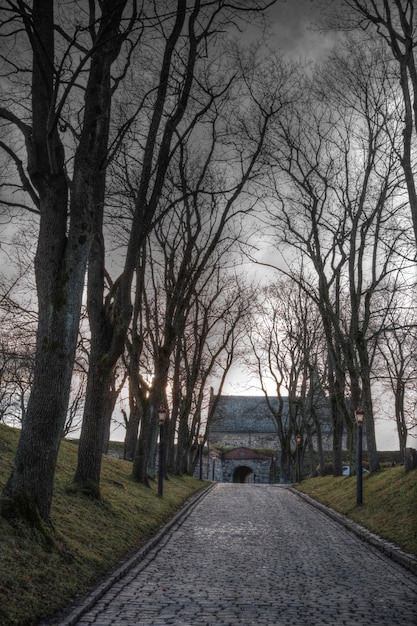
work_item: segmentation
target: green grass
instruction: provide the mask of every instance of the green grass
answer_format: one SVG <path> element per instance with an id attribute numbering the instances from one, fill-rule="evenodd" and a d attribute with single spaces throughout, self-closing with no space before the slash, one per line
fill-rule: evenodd
<path id="1" fill-rule="evenodd" d="M 164 483 L 164 497 L 158 497 L 156 483 L 150 489 L 131 481 L 131 463 L 108 457 L 103 457 L 102 482 L 102 502 L 94 501 L 69 489 L 77 463 L 77 445 L 63 441 L 59 454 L 51 516 L 56 535 L 55 546 L 47 545 L 44 536 L 22 525 L 13 527 L 0 517 L 0 626 L 29 626 L 67 606 L 74 596 L 84 592 L 106 573 L 117 567 L 130 552 L 144 544 L 180 508 L 187 498 L 208 484 L 190 477 L 174 478 Z M 11 470 L 19 432 L 0 424 L 0 491 L 7 479 Z"/>
<path id="2" fill-rule="evenodd" d="M 0 626 L 30 626 L 67 606 L 76 594 L 82 594 L 105 574 L 118 566 L 129 553 L 144 544 L 181 506 L 186 499 L 207 483 L 188 477 L 172 479 L 164 483 L 164 498 L 158 498 L 156 483 L 149 489 L 131 481 L 131 464 L 111 457 L 104 457 L 102 475 L 102 502 L 93 501 L 69 489 L 74 474 L 77 458 L 77 446 L 72 442 L 63 442 L 59 455 L 52 511 L 52 521 L 57 535 L 54 547 L 46 543 L 44 536 L 21 525 L 14 528 L 0 517 Z M 296 487 L 317 500 L 342 513 L 410 553 L 417 555 L 417 469 L 406 474 L 403 467 L 386 468 L 375 474 L 365 474 L 363 482 L 363 506 L 356 507 L 356 477 L 326 477 L 306 480 Z M 19 432 L 0 424 L 0 491 L 11 470 Z"/>
<path id="3" fill-rule="evenodd" d="M 410 554 L 417 555 L 417 469 L 407 473 L 403 466 L 383 469 L 378 473 L 363 474 L 363 505 L 356 506 L 356 477 L 336 477 L 311 478 L 296 485 L 296 488 L 321 503 L 343 514 L 383 538 L 395 544 Z"/>

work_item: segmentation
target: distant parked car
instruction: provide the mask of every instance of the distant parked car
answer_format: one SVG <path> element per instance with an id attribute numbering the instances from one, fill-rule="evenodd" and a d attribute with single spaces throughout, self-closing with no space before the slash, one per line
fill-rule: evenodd
<path id="1" fill-rule="evenodd" d="M 342 469 L 342 475 L 345 476 L 349 476 L 351 475 L 350 466 L 343 466 Z M 369 470 L 363 467 L 362 469 L 362 473 L 369 473 Z"/>

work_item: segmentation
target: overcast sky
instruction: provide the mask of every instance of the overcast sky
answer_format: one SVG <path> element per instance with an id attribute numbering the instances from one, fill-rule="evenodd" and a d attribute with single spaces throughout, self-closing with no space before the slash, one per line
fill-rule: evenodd
<path id="1" fill-rule="evenodd" d="M 318 28 L 323 11 L 323 4 L 315 0 L 289 0 L 277 2 L 269 11 L 271 18 L 271 27 L 276 36 L 275 46 L 287 53 L 310 61 L 321 60 L 330 50 L 337 38 L 337 33 L 324 32 Z"/>

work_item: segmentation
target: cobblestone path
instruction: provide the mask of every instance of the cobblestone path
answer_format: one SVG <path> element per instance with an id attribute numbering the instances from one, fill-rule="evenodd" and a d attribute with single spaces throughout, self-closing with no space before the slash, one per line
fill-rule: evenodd
<path id="1" fill-rule="evenodd" d="M 282 626 L 415 626 L 417 622 L 417 577 L 362 541 L 339 524 L 283 487 L 271 485 L 217 484 L 199 502 L 187 517 L 169 531 L 152 551 L 77 622 L 78 626 L 164 626 L 168 625 L 185 626 L 267 625 Z"/>

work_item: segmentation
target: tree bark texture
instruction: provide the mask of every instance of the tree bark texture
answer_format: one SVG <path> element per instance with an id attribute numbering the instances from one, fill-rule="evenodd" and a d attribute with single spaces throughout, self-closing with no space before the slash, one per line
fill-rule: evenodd
<path id="1" fill-rule="evenodd" d="M 97 36 L 91 53 L 89 77 L 85 93 L 84 117 L 78 146 L 74 158 L 74 167 L 68 218 L 68 191 L 64 166 L 64 151 L 58 133 L 57 124 L 54 61 L 54 0 L 35 0 L 33 4 L 33 31 L 31 35 L 33 55 L 32 115 L 33 133 L 27 140 L 29 174 L 40 199 L 40 225 L 35 265 L 39 312 L 34 380 L 12 474 L 4 490 L 9 514 L 18 514 L 22 499 L 47 522 L 49 517 L 57 455 L 66 419 L 72 372 L 78 336 L 78 330 L 86 267 L 92 241 L 93 223 L 103 209 L 102 190 L 105 174 L 105 157 L 108 135 L 110 91 L 108 85 L 109 68 L 118 49 L 117 33 L 124 2 L 119 3 L 113 10 L 110 1 L 104 2 Z"/>
<path id="2" fill-rule="evenodd" d="M 8 514 L 26 517 L 40 516 L 44 521 L 49 521 L 49 516 L 57 454 L 65 423 L 76 344 L 85 270 L 89 248 L 88 221 L 84 207 L 73 204 L 69 229 L 67 233 L 68 189 L 64 169 L 64 152 L 54 120 L 54 39 L 53 0 L 33 2 L 33 31 L 32 134 L 27 137 L 28 171 L 39 196 L 40 222 L 35 268 L 39 313 L 33 383 L 26 416 L 22 429 L 13 470 L 3 493 L 5 500 L 2 510 Z"/>

